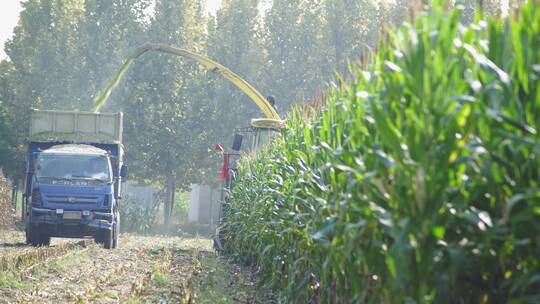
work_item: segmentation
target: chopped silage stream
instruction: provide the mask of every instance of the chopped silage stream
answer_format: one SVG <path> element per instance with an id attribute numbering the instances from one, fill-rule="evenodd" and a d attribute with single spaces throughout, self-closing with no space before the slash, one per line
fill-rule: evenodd
<path id="1" fill-rule="evenodd" d="M 0 236 L 0 260 L 3 264 L 0 273 L 0 303 L 153 303 L 162 302 L 185 303 L 252 303 L 263 302 L 255 288 L 255 279 L 248 271 L 219 257 L 213 252 L 210 240 L 205 238 L 188 238 L 157 236 L 122 235 L 120 247 L 114 250 L 106 250 L 89 240 L 54 239 L 50 247 L 34 248 L 23 244 L 24 236 L 22 232 L 8 231 Z"/>

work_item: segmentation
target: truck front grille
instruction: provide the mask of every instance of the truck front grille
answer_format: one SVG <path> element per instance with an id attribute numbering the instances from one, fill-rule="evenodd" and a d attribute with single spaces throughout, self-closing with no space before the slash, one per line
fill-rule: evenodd
<path id="1" fill-rule="evenodd" d="M 48 202 L 53 203 L 59 203 L 66 204 L 64 203 L 77 204 L 96 204 L 100 201 L 98 196 L 58 196 L 54 195 L 56 196 L 47 196 L 46 198 Z"/>

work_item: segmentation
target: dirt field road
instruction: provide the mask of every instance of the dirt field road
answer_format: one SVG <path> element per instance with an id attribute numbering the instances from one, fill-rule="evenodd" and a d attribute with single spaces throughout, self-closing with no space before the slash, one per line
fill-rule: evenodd
<path id="1" fill-rule="evenodd" d="M 258 293 L 255 281 L 248 271 L 216 255 L 211 248 L 211 240 L 203 238 L 189 238 L 150 236 L 121 235 L 120 247 L 114 250 L 105 250 L 91 240 L 76 240 L 54 239 L 50 247 L 35 248 L 25 245 L 23 232 L 7 231 L 0 236 L 0 303 L 266 303 Z"/>

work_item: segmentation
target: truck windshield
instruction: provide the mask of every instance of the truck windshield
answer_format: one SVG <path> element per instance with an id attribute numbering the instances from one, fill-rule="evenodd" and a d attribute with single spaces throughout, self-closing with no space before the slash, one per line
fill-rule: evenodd
<path id="1" fill-rule="evenodd" d="M 44 180 L 82 180 L 95 181 L 105 183 L 111 181 L 111 173 L 109 161 L 105 156 L 87 155 L 72 155 L 50 154 L 40 154 L 36 163 L 36 176 L 40 182 L 44 182 Z"/>

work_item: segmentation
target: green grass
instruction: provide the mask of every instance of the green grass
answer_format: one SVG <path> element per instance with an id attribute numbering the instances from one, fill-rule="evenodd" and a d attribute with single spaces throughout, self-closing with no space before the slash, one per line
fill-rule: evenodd
<path id="1" fill-rule="evenodd" d="M 69 254 L 53 261 L 47 262 L 32 269 L 32 276 L 41 275 L 53 272 L 58 273 L 67 273 L 76 266 L 82 263 L 86 263 L 90 262 L 91 257 L 87 251 L 73 254 Z"/>
<path id="2" fill-rule="evenodd" d="M 151 280 L 144 284 L 143 293 L 134 295 L 131 301 L 145 302 L 176 303 L 186 303 L 190 301 L 197 303 L 267 303 L 265 294 L 255 288 L 254 278 L 247 271 L 217 255 L 208 251 L 202 252 L 196 249 L 188 250 L 174 250 L 170 252 L 172 259 L 168 262 L 162 261 L 153 265 Z M 167 253 L 161 248 L 155 248 L 150 251 L 152 255 L 161 256 Z"/>
<path id="3" fill-rule="evenodd" d="M 170 285 L 171 281 L 171 280 L 167 275 L 162 273 L 162 272 L 157 271 L 153 273 L 153 281 L 159 286 L 166 286 Z"/>
<path id="4" fill-rule="evenodd" d="M 253 287 L 244 285 L 245 279 L 238 276 L 241 274 L 234 275 L 233 265 L 225 261 L 217 255 L 206 254 L 201 257 L 201 267 L 202 271 L 197 275 L 191 287 L 192 293 L 196 295 L 196 303 L 218 303 L 223 304 L 243 302 L 247 303 L 254 300 Z"/>
<path id="5" fill-rule="evenodd" d="M 101 295 L 101 297 L 113 299 L 119 299 L 118 295 L 116 291 L 104 291 Z"/>
<path id="6" fill-rule="evenodd" d="M 81 263 L 88 262 L 86 261 L 90 258 L 87 251 L 62 257 L 60 259 L 51 261 L 38 265 L 30 270 L 30 276 L 35 280 L 46 278 L 53 273 L 57 275 L 61 275 L 70 271 L 75 266 Z M 33 282 L 21 278 L 21 269 L 14 267 L 11 269 L 0 272 L 0 288 L 12 288 L 25 290 L 31 288 Z"/>
<path id="7" fill-rule="evenodd" d="M 348 302 L 419 303 L 531 302 L 540 301 L 540 182 L 540 38 L 540 8 L 531 2 L 506 21 L 479 19 L 469 27 L 459 25 L 459 11 L 446 12 L 441 3 L 414 22 L 394 31 L 366 69 L 353 68 L 351 73 L 357 77 L 328 94 L 327 104 L 320 112 L 301 108 L 290 115 L 284 136 L 268 149 L 243 159 L 227 210 L 226 243 L 228 253 L 261 270 L 265 284 L 273 288 L 283 302 L 344 303 Z"/>
<path id="8" fill-rule="evenodd" d="M 20 275 L 19 277 L 16 273 L 10 272 L 0 272 L 0 288 L 8 288 L 19 289 L 24 290 L 29 288 L 30 284 L 27 282 L 20 280 Z"/>
<path id="9" fill-rule="evenodd" d="M 202 261 L 203 267 L 207 270 L 198 292 L 198 297 L 201 303 L 234 303 L 229 294 L 230 290 L 229 272 L 225 269 L 225 265 L 219 262 L 219 260 L 215 257 L 204 257 Z"/>

